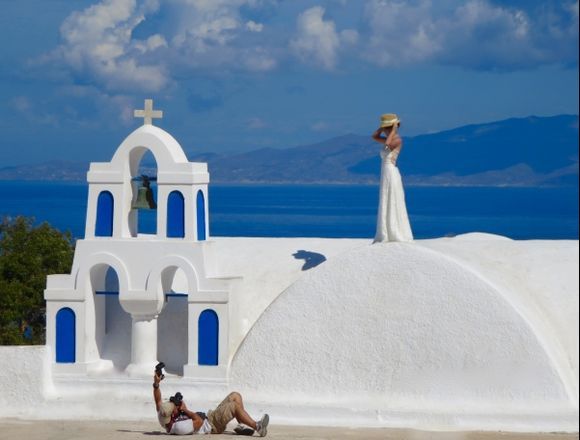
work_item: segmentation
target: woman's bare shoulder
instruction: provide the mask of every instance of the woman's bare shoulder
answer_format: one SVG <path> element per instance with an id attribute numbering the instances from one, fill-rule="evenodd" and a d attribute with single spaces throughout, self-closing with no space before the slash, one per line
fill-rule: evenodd
<path id="1" fill-rule="evenodd" d="M 402 147 L 402 140 L 400 136 L 396 135 L 391 141 L 388 146 L 392 149 L 397 149 Z"/>

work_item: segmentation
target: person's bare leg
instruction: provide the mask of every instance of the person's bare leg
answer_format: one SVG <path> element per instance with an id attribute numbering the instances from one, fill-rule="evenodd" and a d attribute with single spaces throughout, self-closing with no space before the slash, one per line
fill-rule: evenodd
<path id="1" fill-rule="evenodd" d="M 228 398 L 230 401 L 235 403 L 235 410 L 234 415 L 237 421 L 246 425 L 250 427 L 255 430 L 257 429 L 256 421 L 246 412 L 243 404 L 243 400 L 241 395 L 237 392 L 233 392 L 228 395 Z"/>

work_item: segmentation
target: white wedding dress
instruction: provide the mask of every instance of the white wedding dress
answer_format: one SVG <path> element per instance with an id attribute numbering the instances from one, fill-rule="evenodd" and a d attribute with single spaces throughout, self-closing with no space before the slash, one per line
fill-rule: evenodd
<path id="1" fill-rule="evenodd" d="M 413 241 L 413 236 L 408 217 L 405 200 L 404 190 L 400 173 L 396 165 L 396 161 L 402 147 L 391 150 L 386 144 L 381 151 L 381 174 L 376 236 L 373 242 L 406 241 Z"/>

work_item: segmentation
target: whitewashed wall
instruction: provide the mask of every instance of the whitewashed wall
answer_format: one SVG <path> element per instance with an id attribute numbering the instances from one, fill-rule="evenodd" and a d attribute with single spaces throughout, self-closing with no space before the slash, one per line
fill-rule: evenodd
<path id="1" fill-rule="evenodd" d="M 0 416 L 9 417 L 25 416 L 34 411 L 45 400 L 54 396 L 55 391 L 51 375 L 51 359 L 49 346 L 0 346 Z"/>
<path id="2" fill-rule="evenodd" d="M 578 340 L 578 243 L 569 242 L 557 251 L 552 246 L 550 259 L 530 259 L 520 250 L 518 259 L 514 251 L 521 243 L 500 240 L 492 244 L 455 240 L 455 245 L 477 261 L 494 260 L 495 271 L 504 273 L 511 280 L 512 292 L 485 278 L 486 266 L 474 267 L 449 250 L 431 243 L 373 245 L 344 254 L 312 271 L 288 288 L 266 311 L 247 336 L 231 365 L 231 385 L 244 393 L 247 399 L 275 404 L 288 414 L 316 423 L 409 426 L 418 428 L 532 430 L 577 430 L 578 404 L 577 351 L 565 338 Z M 551 280 L 559 279 L 557 284 L 543 283 L 545 297 L 552 295 L 552 314 L 569 318 L 569 327 L 564 332 L 555 327 L 543 309 L 534 306 L 535 297 L 526 280 L 538 282 L 531 274 L 541 268 L 544 273 L 553 272 Z"/>
<path id="3" fill-rule="evenodd" d="M 424 429 L 460 429 L 520 431 L 576 431 L 578 424 L 578 241 L 516 241 L 480 235 L 420 241 L 410 244 L 371 244 L 362 240 L 278 239 L 220 239 L 212 248 L 213 258 L 237 275 L 236 306 L 230 318 L 236 321 L 244 318 L 253 324 L 229 366 L 229 384 L 169 375 L 163 386 L 164 397 L 181 390 L 190 407 L 203 410 L 213 408 L 229 390 L 241 390 L 251 414 L 270 413 L 273 424 L 287 423 L 359 426 L 407 426 Z M 54 373 L 50 377 L 50 352 L 45 347 L 0 347 L 0 417 L 114 419 L 155 419 L 150 377 L 134 378 L 118 372 L 83 374 Z M 303 271 L 304 260 L 294 257 L 301 248 L 328 258 L 323 264 Z M 170 335 L 181 320 L 160 323 L 159 331 Z M 180 349 L 176 343 L 162 344 L 165 357 Z M 125 336 L 111 350 L 126 350 L 129 342 Z M 253 305 L 259 311 L 251 315 L 245 310 Z M 184 357 L 171 360 L 177 365 L 183 364 Z M 174 308 L 185 299 L 175 299 Z M 114 312 L 123 315 L 120 305 Z"/>

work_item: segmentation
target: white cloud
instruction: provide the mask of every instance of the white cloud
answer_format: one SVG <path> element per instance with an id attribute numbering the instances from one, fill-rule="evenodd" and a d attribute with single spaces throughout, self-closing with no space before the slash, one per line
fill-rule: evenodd
<path id="1" fill-rule="evenodd" d="M 216 16 L 207 20 L 199 20 L 199 22 L 191 25 L 184 29 L 173 38 L 173 43 L 178 46 L 187 46 L 195 52 L 205 52 L 212 47 L 217 46 L 224 46 L 234 38 L 234 32 L 240 25 L 235 17 L 225 16 Z"/>
<path id="2" fill-rule="evenodd" d="M 352 29 L 346 29 L 340 32 L 340 38 L 342 42 L 348 45 L 355 45 L 359 40 L 359 34 L 356 30 Z"/>
<path id="3" fill-rule="evenodd" d="M 258 7 L 259 3 L 255 0 L 176 0 L 175 4 L 179 12 L 175 33 L 173 40 L 178 46 L 187 46 L 195 52 L 206 52 L 209 48 L 222 47 L 239 38 L 245 29 L 253 32 L 260 32 L 264 26 L 251 20 L 243 22 L 239 9 L 244 6 Z"/>
<path id="4" fill-rule="evenodd" d="M 381 66 L 393 66 L 412 63 L 426 59 L 432 56 L 440 50 L 440 44 L 437 40 L 435 25 L 431 20 L 430 2 L 422 1 L 416 4 L 408 4 L 400 2 L 387 0 L 371 0 L 366 5 L 364 13 L 370 27 L 369 43 L 365 52 L 365 57 L 370 61 Z"/>
<path id="5" fill-rule="evenodd" d="M 272 69 L 278 64 L 271 52 L 269 44 L 262 44 L 261 40 L 249 40 L 250 36 L 260 34 L 264 29 L 264 25 L 255 21 L 242 19 L 241 7 L 254 8 L 259 8 L 268 1 L 264 0 L 176 0 L 175 4 L 178 8 L 179 14 L 171 46 L 175 53 L 174 59 L 180 60 L 176 63 L 186 70 L 191 69 L 223 68 L 237 70 L 264 71 Z"/>
<path id="6" fill-rule="evenodd" d="M 397 66 L 421 63 L 432 63 L 451 64 L 474 68 L 523 68 L 545 63 L 557 62 L 565 58 L 578 60 L 571 53 L 577 45 L 569 43 L 578 37 L 577 1 L 560 5 L 571 17 L 571 23 L 563 23 L 561 10 L 554 14 L 540 14 L 533 16 L 523 10 L 495 5 L 488 0 L 448 1 L 445 9 L 440 3 L 427 0 L 420 0 L 416 2 L 405 2 L 393 0 L 369 0 L 365 6 L 364 16 L 369 26 L 367 49 L 363 56 L 369 61 L 380 66 Z M 564 47 L 568 48 L 568 53 L 564 54 Z"/>
<path id="7" fill-rule="evenodd" d="M 578 1 L 567 0 L 542 4 L 542 10 L 509 8 L 489 0 L 368 0 L 364 2 L 327 2 L 329 12 L 336 12 L 337 20 L 346 18 L 337 12 L 342 8 L 360 12 L 361 16 L 353 14 L 339 27 L 322 6 L 309 7 L 293 18 L 286 11 L 296 11 L 273 0 L 174 0 L 163 2 L 156 0 L 101 0 L 95 4 L 68 16 L 61 25 L 61 45 L 43 58 L 42 73 L 61 80 L 78 78 L 101 89 L 105 94 L 167 91 L 182 78 L 210 72 L 236 71 L 263 72 L 272 71 L 295 56 L 304 62 L 330 70 L 335 69 L 341 61 L 360 62 L 360 58 L 379 67 L 425 64 L 447 64 L 479 69 L 518 69 L 553 63 L 578 64 Z M 270 22 L 265 18 L 275 9 L 283 19 Z M 287 30 L 287 23 L 295 20 L 295 31 Z M 262 7 L 267 7 L 268 14 L 259 13 Z M 308 0 L 312 6 L 316 0 Z"/>
<path id="8" fill-rule="evenodd" d="M 254 22 L 255 21 L 251 20 L 245 23 L 246 29 L 247 29 L 252 32 L 260 32 L 262 31 L 264 27 L 263 24 Z"/>
<path id="9" fill-rule="evenodd" d="M 245 66 L 247 70 L 254 71 L 269 71 L 274 69 L 277 65 L 277 61 L 268 51 L 261 47 L 256 47 L 254 48 L 245 50 L 243 58 L 243 66 Z"/>
<path id="10" fill-rule="evenodd" d="M 302 12 L 299 16 L 297 22 L 297 36 L 290 43 L 290 48 L 298 57 L 304 61 L 312 61 L 327 69 L 333 69 L 337 62 L 337 55 L 340 45 L 340 39 L 335 27 L 335 23 L 331 20 L 324 20 L 325 9 L 319 6 L 315 6 Z"/>
<path id="11" fill-rule="evenodd" d="M 111 117 L 121 121 L 127 127 L 138 125 L 143 122 L 134 117 L 134 109 L 142 109 L 143 101 L 137 102 L 129 96 L 122 94 L 108 94 L 103 92 L 94 86 L 80 85 L 73 85 L 59 88 L 58 93 L 60 97 L 64 97 L 68 103 L 67 115 L 67 119 L 66 123 L 72 123 L 86 127 L 96 127 L 101 126 L 103 120 Z M 70 103 L 88 101 L 94 102 L 94 113 L 82 114 L 79 110 L 83 105 L 75 105 Z"/>
<path id="12" fill-rule="evenodd" d="M 140 39 L 134 36 L 138 26 L 160 11 L 161 4 L 156 0 L 102 0 L 81 11 L 74 12 L 65 19 L 60 28 L 62 42 L 57 49 L 42 57 L 42 61 L 50 63 L 57 69 L 65 68 L 76 77 L 82 77 L 91 81 L 106 92 L 161 92 L 173 83 L 175 75 L 190 74 L 198 69 L 222 67 L 240 70 L 265 71 L 273 69 L 277 64 L 267 45 L 251 44 L 244 40 L 245 36 L 261 34 L 264 24 L 251 20 L 242 20 L 240 13 L 242 7 L 257 8 L 267 0 L 175 0 L 170 3 L 163 3 L 169 12 L 171 23 L 164 23 L 165 34 L 158 32 Z"/>
<path id="13" fill-rule="evenodd" d="M 142 53 L 146 53 L 164 47 L 168 47 L 167 42 L 163 36 L 158 34 L 155 34 L 143 41 L 136 41 L 134 44 L 135 48 Z"/>
<path id="14" fill-rule="evenodd" d="M 136 55 L 147 53 L 166 46 L 164 38 L 160 35 L 154 35 L 143 41 L 131 39 L 131 34 L 135 27 L 145 19 L 145 14 L 156 10 L 157 6 L 156 2 L 144 2 L 139 8 L 135 0 L 106 0 L 79 12 L 75 12 L 65 19 L 61 27 L 62 45 L 50 56 L 52 60 L 64 62 L 73 72 L 90 76 L 108 90 L 130 90 L 139 89 L 149 91 L 158 91 L 167 85 L 169 79 L 163 65 L 145 62 Z"/>

